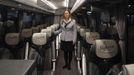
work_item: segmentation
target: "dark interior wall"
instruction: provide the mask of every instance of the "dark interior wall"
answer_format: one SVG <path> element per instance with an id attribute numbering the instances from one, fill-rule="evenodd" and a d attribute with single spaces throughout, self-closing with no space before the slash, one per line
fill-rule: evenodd
<path id="1" fill-rule="evenodd" d="M 127 32 L 127 41 L 128 39 L 127 44 L 128 42 L 127 47 L 128 51 L 127 52 L 127 63 L 129 64 L 130 63 L 134 63 L 134 12 L 133 8 L 134 10 L 134 5 L 130 3 L 133 3 L 131 2 L 132 1 L 128 2 L 127 11 L 128 11 L 126 15 L 124 16 L 126 16 L 126 20 Z"/>

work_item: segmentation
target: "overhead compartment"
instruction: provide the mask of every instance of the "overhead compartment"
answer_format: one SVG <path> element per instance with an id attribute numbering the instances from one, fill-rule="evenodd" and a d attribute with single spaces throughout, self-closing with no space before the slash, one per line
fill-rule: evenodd
<path id="1" fill-rule="evenodd" d="M 52 10 L 48 10 L 37 5 L 37 4 L 36 0 L 0 0 L 0 4 L 3 5 L 17 8 L 28 10 L 42 13 L 47 13 L 45 14 L 50 13 L 54 13 L 56 12 Z"/>

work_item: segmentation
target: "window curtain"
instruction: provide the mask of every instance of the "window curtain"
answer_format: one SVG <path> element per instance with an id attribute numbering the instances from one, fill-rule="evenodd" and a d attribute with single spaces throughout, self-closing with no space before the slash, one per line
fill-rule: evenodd
<path id="1" fill-rule="evenodd" d="M 125 48 L 126 50 L 125 45 L 125 26 L 126 28 L 125 23 L 125 12 L 123 7 L 118 7 L 117 6 L 115 15 L 116 19 L 116 26 L 119 37 L 119 44 L 121 51 L 122 59 L 122 63 L 125 64 L 126 62 L 126 52 Z"/>

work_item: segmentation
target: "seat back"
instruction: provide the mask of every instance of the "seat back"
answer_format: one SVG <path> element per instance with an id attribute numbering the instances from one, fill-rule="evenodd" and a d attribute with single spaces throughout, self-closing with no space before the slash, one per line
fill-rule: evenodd
<path id="1" fill-rule="evenodd" d="M 5 37 L 5 40 L 6 44 L 11 45 L 18 45 L 20 40 L 20 36 L 19 38 L 20 34 L 18 33 L 7 33 Z"/>
<path id="2" fill-rule="evenodd" d="M 47 37 L 46 33 L 34 33 L 32 37 L 32 40 L 33 44 L 40 46 L 45 45 L 47 42 Z"/>

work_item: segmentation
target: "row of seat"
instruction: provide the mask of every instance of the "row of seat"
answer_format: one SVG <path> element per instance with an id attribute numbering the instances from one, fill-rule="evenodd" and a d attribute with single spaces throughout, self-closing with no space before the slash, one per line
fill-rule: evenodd
<path id="1" fill-rule="evenodd" d="M 36 32 L 38 32 L 45 26 L 43 25 L 38 25 L 40 26 L 29 28 L 25 28 L 21 30 L 23 31 L 19 32 L 18 32 L 15 30 L 14 29 L 6 30 L 6 34 L 5 37 L 3 36 L 0 37 L 3 38 L 5 38 L 2 43 L 6 42 L 5 43 L 5 44 L 1 47 L 5 49 L 3 50 L 7 50 L 7 49 L 11 52 L 7 54 L 6 52 L 6 56 L 5 54 L 1 54 L 3 55 L 6 57 L 7 61 L 11 62 L 11 63 L 13 65 L 7 64 L 9 65 L 5 67 L 4 70 L 5 70 L 11 74 L 19 74 L 23 75 L 25 74 L 24 71 L 27 72 L 29 72 L 29 69 L 32 69 L 30 75 L 32 75 L 33 74 L 33 70 L 35 75 L 37 75 L 37 73 L 35 73 L 36 69 L 35 67 L 37 66 L 36 64 L 37 58 L 39 54 L 35 51 L 32 49 L 31 48 L 31 44 L 32 46 L 31 42 L 32 34 Z M 22 65 L 26 67 L 22 67 L 20 70 L 20 72 L 14 73 L 14 69 L 15 71 L 17 66 L 18 65 Z M 6 23 L 9 28 L 12 26 L 13 28 L 14 26 L 14 25 L 12 21 L 9 21 Z M 16 64 L 16 65 L 12 63 L 13 62 L 15 61 L 17 62 L 18 61 L 19 61 L 18 64 Z M 6 65 L 7 63 L 7 62 L 3 60 L 0 61 L 4 63 L 4 61 Z M 29 61 L 30 63 L 32 58 L 32 65 L 28 63 Z M 3 26 L 0 28 L 6 29 L 8 29 L 4 27 L 6 26 L 3 27 Z M 5 75 L 5 72 L 2 72 L 3 75 Z M 30 66 L 25 66 L 25 64 L 29 65 Z M 5 34 L 4 31 L 3 33 Z M 9 60 L 12 59 L 14 60 Z M 26 46 L 26 50 L 25 48 Z M 27 51 L 28 49 L 28 53 Z M 2 66 L 1 64 L 0 66 Z M 24 60 L 25 59 L 27 60 Z M 32 66 L 33 65 L 35 66 Z"/>
<path id="2" fill-rule="evenodd" d="M 53 34 L 55 30 L 56 31 L 59 27 L 59 25 L 57 24 L 53 24 L 55 25 L 50 25 L 52 26 L 45 28 L 47 29 L 42 29 L 40 33 L 34 33 L 32 37 L 32 41 L 34 45 L 39 46 L 37 47 L 46 51 L 42 51 L 45 52 L 44 56 L 41 57 L 44 58 L 44 63 L 45 65 L 43 66 L 47 66 L 47 69 L 51 70 L 52 68 L 52 61 L 54 61 L 55 63 L 56 59 L 56 49 L 55 51 L 56 47 L 55 48 L 56 44 L 56 36 Z M 46 47 L 48 47 L 49 46 L 48 50 Z M 40 53 L 42 53 L 41 51 Z M 45 62 L 46 61 L 48 62 Z"/>
<path id="3" fill-rule="evenodd" d="M 120 52 L 121 54 L 121 52 L 116 41 L 112 39 L 100 39 L 100 34 L 98 32 L 94 32 L 86 31 L 87 30 L 79 26 L 77 26 L 78 33 L 80 37 L 82 37 L 81 41 L 82 43 L 82 47 L 81 49 L 86 51 L 82 53 L 86 55 L 86 62 L 83 63 L 87 65 L 87 71 L 82 71 L 85 72 L 89 72 L 87 73 L 83 73 L 83 75 L 85 74 L 90 75 L 132 75 L 134 74 L 133 70 L 134 66 L 134 64 L 127 64 L 122 65 L 121 58 Z M 82 54 L 81 57 L 82 59 Z M 81 69 L 84 70 L 86 69 Z M 84 40 L 84 44 L 83 42 Z"/>
<path id="4" fill-rule="evenodd" d="M 122 66 L 126 68 L 124 69 L 126 70 L 121 71 L 122 69 L 121 65 L 122 65 L 121 58 L 121 54 L 120 56 L 121 51 L 119 49 L 118 45 L 116 41 L 112 39 L 100 39 L 100 34 L 97 32 L 90 32 L 90 30 L 87 31 L 87 30 L 79 26 L 77 26 L 78 35 L 80 39 L 77 40 L 82 44 L 77 46 L 81 46 L 80 49 L 82 51 L 78 51 L 82 53 L 82 54 L 78 53 L 79 59 L 80 57 L 83 61 L 83 53 L 84 55 L 85 53 L 86 61 L 81 63 L 87 64 L 86 69 L 87 70 L 82 72 L 88 72 L 86 73 L 82 73 L 85 75 L 85 74 L 88 75 L 119 75 L 117 74 L 126 75 L 133 75 L 132 70 L 129 70 L 133 67 L 131 64 L 131 68 L 129 65 Z M 124 74 L 124 71 L 128 71 L 126 72 Z M 82 68 L 82 70 L 85 70 L 85 69 Z M 84 66 L 83 64 L 82 66 Z M 126 73 L 128 74 L 125 74 Z"/>
<path id="5" fill-rule="evenodd" d="M 6 47 L 10 49 L 9 50 L 13 53 L 15 60 L 17 56 L 17 60 L 18 59 L 25 59 L 27 60 L 32 59 L 37 60 L 37 69 L 38 67 L 42 69 L 41 70 L 45 67 L 42 65 L 46 64 L 47 68 L 47 69 L 51 69 L 52 68 L 51 64 L 52 58 L 51 56 L 56 56 L 57 55 L 52 55 L 52 46 L 51 44 L 52 40 L 56 40 L 52 38 L 57 36 L 53 36 L 53 32 L 58 29 L 59 25 L 58 24 L 55 24 L 51 25 L 52 26 L 46 28 L 45 30 L 44 25 L 40 25 L 36 27 L 34 27 L 22 29 L 22 31 L 18 33 L 13 32 L 9 33 L 7 33 L 5 37 L 5 41 L 7 45 Z M 24 47 L 23 48 L 27 47 L 25 48 L 27 49 L 23 49 L 23 50 L 21 53 L 20 48 Z M 20 53 L 22 56 L 22 58 L 18 58 L 19 57 L 21 56 L 17 53 Z M 54 58 L 56 57 L 52 57 Z M 50 48 L 47 48 L 48 47 Z M 47 64 L 48 63 L 48 66 Z"/>

